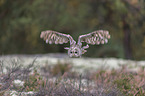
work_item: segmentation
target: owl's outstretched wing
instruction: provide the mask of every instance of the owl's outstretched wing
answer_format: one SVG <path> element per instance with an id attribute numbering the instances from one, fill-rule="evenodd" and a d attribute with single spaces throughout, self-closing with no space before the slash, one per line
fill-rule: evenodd
<path id="1" fill-rule="evenodd" d="M 86 43 L 94 45 L 95 44 L 100 45 L 98 44 L 103 44 L 108 42 L 108 39 L 110 39 L 110 36 L 108 31 L 102 30 L 97 30 L 99 31 L 95 31 L 88 34 L 82 35 L 79 36 L 78 40 L 78 44 L 82 44 L 82 42 L 86 42 Z"/>
<path id="2" fill-rule="evenodd" d="M 71 45 L 75 42 L 71 36 L 70 35 L 64 34 L 54 31 L 50 30 L 46 30 L 48 31 L 42 31 L 40 37 L 41 38 L 42 38 L 47 42 L 45 43 L 54 44 L 59 44 L 68 43 L 70 40 L 70 45 Z"/>

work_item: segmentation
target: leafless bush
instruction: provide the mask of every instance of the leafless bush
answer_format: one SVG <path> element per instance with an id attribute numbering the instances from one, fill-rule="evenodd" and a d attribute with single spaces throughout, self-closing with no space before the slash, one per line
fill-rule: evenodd
<path id="1" fill-rule="evenodd" d="M 22 66 L 18 60 L 11 60 L 11 63 L 6 66 L 4 66 L 4 62 L 2 59 L 0 62 L 0 70 L 1 68 L 0 73 L 1 73 L 0 76 L 0 93 L 4 93 L 3 92 L 8 90 L 15 89 L 13 85 L 12 84 L 13 80 L 18 79 L 22 80 L 28 77 L 28 74 L 32 71 L 31 68 L 33 67 L 34 63 L 34 61 L 28 66 L 24 68 Z M 4 73 L 4 68 L 6 71 L 6 73 Z"/>
<path id="2" fill-rule="evenodd" d="M 144 88 L 145 82 L 145 68 L 141 67 L 140 71 L 136 72 L 132 72 L 128 71 L 126 67 L 124 66 L 119 70 L 98 70 L 95 72 L 88 72 L 87 74 L 83 75 L 71 71 L 72 66 L 68 64 L 57 64 L 53 67 L 49 66 L 41 69 L 40 73 L 39 71 L 35 69 L 34 71 L 34 67 L 35 59 L 29 66 L 25 67 L 22 66 L 19 62 L 15 61 L 11 61 L 11 65 L 6 67 L 7 71 L 8 70 L 5 74 L 4 70 L 4 61 L 0 61 L 0 69 L 2 69 L 0 72 L 0 95 L 4 94 L 6 90 L 15 90 L 20 93 L 19 95 L 21 96 L 21 92 L 26 92 L 33 91 L 35 96 L 122 96 L 126 95 L 133 96 L 144 96 L 145 92 L 145 86 Z M 14 80 L 17 79 L 24 81 L 24 86 L 19 87 L 12 84 L 13 80 Z M 49 70 L 46 69 L 48 68 Z"/>

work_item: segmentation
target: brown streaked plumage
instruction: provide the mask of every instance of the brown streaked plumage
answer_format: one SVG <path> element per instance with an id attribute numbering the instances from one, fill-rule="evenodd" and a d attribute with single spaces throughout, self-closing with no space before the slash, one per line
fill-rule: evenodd
<path id="1" fill-rule="evenodd" d="M 108 31 L 102 30 L 95 31 L 84 35 L 80 35 L 78 39 L 78 43 L 76 45 L 76 40 L 75 42 L 73 38 L 72 37 L 72 36 L 58 32 L 50 30 L 46 30 L 48 31 L 42 31 L 40 37 L 41 38 L 42 38 L 47 42 L 45 43 L 54 44 L 61 44 L 70 42 L 70 47 L 68 48 L 69 47 L 64 48 L 68 50 L 68 53 L 69 57 L 81 57 L 81 55 L 85 53 L 86 52 L 88 51 L 84 50 L 90 47 L 89 46 L 88 44 L 95 45 L 104 44 L 108 42 L 108 39 L 110 39 L 110 36 Z M 82 47 L 82 42 L 86 42 L 87 44 L 87 45 Z"/>

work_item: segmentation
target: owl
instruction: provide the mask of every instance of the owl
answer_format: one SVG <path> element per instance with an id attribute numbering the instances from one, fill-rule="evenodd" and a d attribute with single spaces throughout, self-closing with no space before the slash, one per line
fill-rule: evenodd
<path id="1" fill-rule="evenodd" d="M 110 38 L 109 32 L 105 30 L 98 30 L 84 35 L 80 35 L 78 39 L 78 40 L 77 44 L 76 42 L 69 34 L 65 34 L 58 32 L 50 30 L 46 30 L 48 31 L 42 31 L 40 37 L 40 38 L 44 39 L 46 43 L 53 44 L 62 44 L 70 42 L 68 43 L 70 43 L 70 47 L 65 47 L 64 49 L 68 50 L 68 53 L 69 57 L 81 57 L 83 53 L 84 55 L 84 53 L 88 51 L 86 50 L 85 49 L 89 48 L 89 45 L 88 44 L 94 45 L 97 44 L 95 45 L 103 44 L 107 43 Z M 84 46 L 82 46 L 83 41 L 84 42 L 87 44 Z"/>

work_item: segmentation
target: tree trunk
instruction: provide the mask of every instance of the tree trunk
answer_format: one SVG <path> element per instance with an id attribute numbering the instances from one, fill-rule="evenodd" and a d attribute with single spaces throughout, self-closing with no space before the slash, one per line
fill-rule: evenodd
<path id="1" fill-rule="evenodd" d="M 133 59 L 132 54 L 131 41 L 131 31 L 129 26 L 123 17 L 123 31 L 124 35 L 123 42 L 124 50 L 125 54 L 124 52 L 125 56 L 125 58 L 128 59 Z"/>

